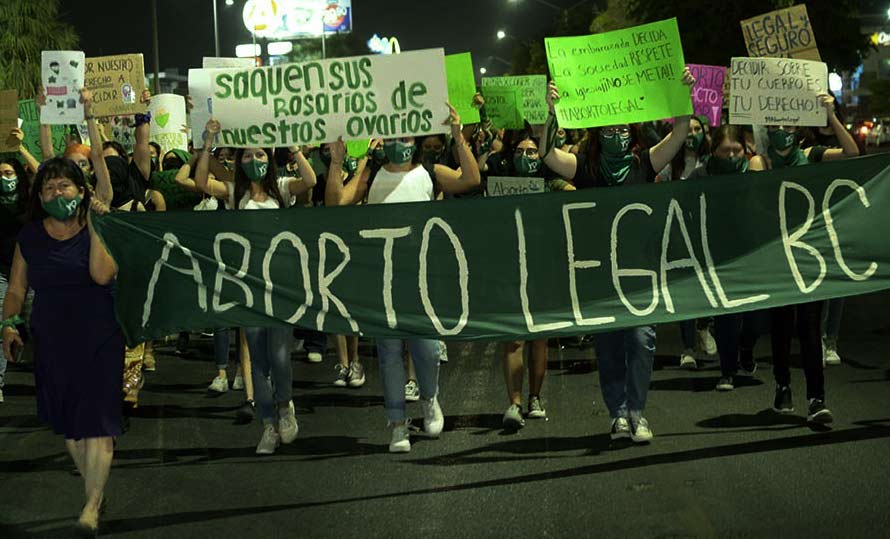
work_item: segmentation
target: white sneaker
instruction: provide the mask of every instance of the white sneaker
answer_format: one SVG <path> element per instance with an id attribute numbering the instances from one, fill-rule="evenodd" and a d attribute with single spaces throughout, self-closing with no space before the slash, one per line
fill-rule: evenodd
<path id="1" fill-rule="evenodd" d="M 693 370 L 697 370 L 697 362 L 693 354 L 692 350 L 687 349 L 682 352 L 680 358 L 680 368 L 684 369 Z"/>
<path id="2" fill-rule="evenodd" d="M 713 355 L 717 353 L 717 346 L 715 341 L 708 328 L 697 329 L 699 339 L 700 349 L 704 351 L 708 355 Z"/>
<path id="3" fill-rule="evenodd" d="M 209 392 L 217 393 L 221 394 L 227 392 L 229 388 L 227 378 L 221 376 L 217 376 L 208 387 L 207 390 Z"/>
<path id="4" fill-rule="evenodd" d="M 4 397 L 2 389 L 0 389 L 0 403 L 3 403 L 4 401 Z"/>
<path id="5" fill-rule="evenodd" d="M 308 361 L 311 363 L 320 363 L 323 361 L 323 357 L 321 353 L 317 352 L 311 352 L 309 353 L 308 354 Z"/>
<path id="6" fill-rule="evenodd" d="M 631 435 L 632 440 L 637 443 L 648 443 L 653 439 L 654 435 L 650 429 L 648 423 L 648 421 L 639 414 L 631 413 L 630 419 Z"/>
<path id="7" fill-rule="evenodd" d="M 546 411 L 541 400 L 538 396 L 529 396 L 528 413 L 528 417 L 532 419 L 546 419 Z"/>
<path id="8" fill-rule="evenodd" d="M 280 436 L 275 430 L 274 424 L 265 424 L 262 437 L 256 448 L 256 454 L 265 455 L 273 454 L 280 444 Z"/>
<path id="9" fill-rule="evenodd" d="M 408 424 L 406 424 L 393 426 L 392 437 L 389 447 L 389 453 L 405 453 L 410 452 L 411 446 L 410 441 Z"/>
<path id="10" fill-rule="evenodd" d="M 288 445 L 296 439 L 299 429 L 298 423 L 295 414 L 294 402 L 290 400 L 288 408 L 286 411 L 279 410 L 279 428 L 278 430 L 281 442 Z"/>
<path id="11" fill-rule="evenodd" d="M 405 386 L 405 400 L 408 402 L 415 402 L 420 399 L 419 392 L 419 387 L 416 381 L 410 379 Z"/>
<path id="12" fill-rule="evenodd" d="M 612 440 L 631 438 L 630 427 L 628 421 L 625 417 L 617 417 L 612 420 L 611 425 L 610 436 Z"/>
<path id="13" fill-rule="evenodd" d="M 234 390 L 244 390 L 244 377 L 240 374 L 236 374 L 231 387 Z"/>
<path id="14" fill-rule="evenodd" d="M 439 363 L 448 363 L 448 352 L 446 344 L 444 341 L 437 341 L 437 358 Z"/>
<path id="15" fill-rule="evenodd" d="M 823 338 L 823 365 L 837 365 L 841 364 L 841 359 L 837 351 L 836 341 L 831 339 Z"/>
<path id="16" fill-rule="evenodd" d="M 336 377 L 335 381 L 333 383 L 334 386 L 339 387 L 347 387 L 348 383 L 349 373 L 349 368 L 343 366 L 338 363 L 335 365 Z"/>
<path id="17" fill-rule="evenodd" d="M 443 430 L 444 424 L 444 417 L 436 396 L 429 400 L 421 400 L 421 405 L 424 416 L 424 423 L 423 427 L 425 432 L 431 436 L 439 436 Z"/>
<path id="18" fill-rule="evenodd" d="M 348 386 L 352 388 L 358 388 L 363 386 L 366 380 L 365 377 L 365 372 L 362 364 L 357 361 L 355 361 L 350 364 L 348 371 Z"/>

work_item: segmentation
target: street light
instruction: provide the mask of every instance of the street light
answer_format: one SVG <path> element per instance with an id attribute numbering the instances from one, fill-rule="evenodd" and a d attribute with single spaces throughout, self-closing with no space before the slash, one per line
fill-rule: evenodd
<path id="1" fill-rule="evenodd" d="M 487 71 L 486 67 L 480 67 L 479 71 L 480 73 L 480 74 L 484 75 L 488 72 Z"/>
<path id="2" fill-rule="evenodd" d="M 500 40 L 505 38 L 507 34 L 506 33 L 504 30 L 498 30 L 496 36 L 497 34 L 497 39 L 499 39 Z"/>
<path id="3" fill-rule="evenodd" d="M 230 6 L 234 5 L 234 0 L 226 0 L 225 3 L 226 6 Z"/>

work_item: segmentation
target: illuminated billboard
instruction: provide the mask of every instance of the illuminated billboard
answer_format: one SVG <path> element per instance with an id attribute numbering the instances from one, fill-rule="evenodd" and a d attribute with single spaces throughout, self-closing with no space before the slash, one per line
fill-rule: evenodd
<path id="1" fill-rule="evenodd" d="M 282 40 L 310 37 L 319 37 L 323 33 L 344 33 L 352 31 L 352 17 L 351 0 L 247 0 L 242 13 L 245 27 L 259 38 Z"/>

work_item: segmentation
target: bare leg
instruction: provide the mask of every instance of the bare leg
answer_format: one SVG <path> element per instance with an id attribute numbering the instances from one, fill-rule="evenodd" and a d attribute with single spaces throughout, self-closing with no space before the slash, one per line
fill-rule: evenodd
<path id="1" fill-rule="evenodd" d="M 252 401 L 254 398 L 254 394 L 253 383 L 251 375 L 251 364 L 250 355 L 245 334 L 243 329 L 239 329 L 238 332 L 239 337 L 240 359 L 241 369 L 243 380 L 244 380 L 246 400 Z"/>
<path id="2" fill-rule="evenodd" d="M 81 477 L 84 477 L 85 471 L 84 472 L 85 464 L 84 460 L 85 456 L 84 440 L 65 439 L 66 447 L 70 454 Z"/>
<path id="3" fill-rule="evenodd" d="M 343 335 L 335 335 L 333 338 L 338 360 L 340 366 L 346 368 L 349 366 L 349 358 L 347 341 L 348 337 Z"/>
<path id="4" fill-rule="evenodd" d="M 410 351 L 406 352 L 406 364 L 407 380 L 412 381 L 410 380 L 417 381 L 417 377 Z"/>
<path id="5" fill-rule="evenodd" d="M 540 396 L 541 391 L 546 372 L 548 359 L 547 339 L 539 339 L 531 342 L 529 362 L 529 392 L 530 396 Z"/>
<path id="6" fill-rule="evenodd" d="M 347 354 L 350 362 L 354 362 L 358 363 L 360 360 L 358 352 L 358 336 L 354 335 L 345 337 L 347 346 Z"/>
<path id="7" fill-rule="evenodd" d="M 521 405 L 521 396 L 523 381 L 523 363 L 524 341 L 513 341 L 504 344 L 503 366 L 508 399 L 511 404 Z"/>
<path id="8" fill-rule="evenodd" d="M 79 521 L 83 524 L 92 527 L 98 527 L 99 511 L 101 504 L 105 486 L 107 482 L 113 457 L 113 441 L 111 437 L 101 437 L 97 438 L 88 438 L 84 440 L 85 450 L 84 454 L 85 472 L 84 476 L 86 496 L 86 502 Z"/>

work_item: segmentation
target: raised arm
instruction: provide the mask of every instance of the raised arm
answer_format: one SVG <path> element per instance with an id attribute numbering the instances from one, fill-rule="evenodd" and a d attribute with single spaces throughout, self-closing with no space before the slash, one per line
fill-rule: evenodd
<path id="1" fill-rule="evenodd" d="M 690 116 L 686 115 L 675 118 L 672 131 L 663 139 L 657 144 L 650 149 L 650 158 L 652 166 L 655 171 L 660 171 L 671 162 L 676 154 L 682 149 L 690 129 Z M 691 90 L 695 83 L 695 79 L 692 75 L 688 67 L 685 67 L 682 76 L 682 83 Z"/>
<path id="2" fill-rule="evenodd" d="M 24 133 L 20 128 L 14 128 L 10 134 L 10 136 L 17 140 L 19 153 L 22 157 L 25 163 L 25 167 L 30 170 L 32 174 L 36 174 L 39 167 L 39 163 L 35 157 L 31 154 L 23 143 Z"/>
<path id="3" fill-rule="evenodd" d="M 356 179 L 344 186 L 344 178 L 343 165 L 347 152 L 346 146 L 340 136 L 337 141 L 329 144 L 331 155 L 331 161 L 328 167 L 325 195 L 325 206 L 334 206 L 353 205 L 363 200 L 367 190 L 367 181 L 370 170 L 366 168 L 356 171 Z"/>
<path id="4" fill-rule="evenodd" d="M 113 191 L 110 176 L 103 154 L 103 144 L 98 123 L 91 109 L 92 99 L 92 95 L 90 91 L 85 88 L 81 90 L 81 100 L 84 106 L 84 112 L 87 123 L 91 147 L 90 150 L 90 158 L 97 181 L 96 186 L 96 197 L 103 203 L 110 206 L 113 196 Z"/>
<path id="5" fill-rule="evenodd" d="M 207 136 L 204 142 L 204 149 L 199 156 L 194 180 L 198 190 L 217 198 L 227 199 L 229 195 L 228 183 L 209 178 L 209 166 L 211 151 L 213 143 L 221 128 L 220 124 L 216 120 L 212 119 L 207 122 L 206 127 Z"/>
<path id="6" fill-rule="evenodd" d="M 558 127 L 554 104 L 559 100 L 559 91 L 554 82 L 550 81 L 548 85 L 547 100 L 549 112 L 539 147 L 543 149 L 543 161 L 557 176 L 567 179 L 574 179 L 577 171 L 577 159 L 576 155 L 555 147 L 556 134 Z"/>
<path id="7" fill-rule="evenodd" d="M 859 156 L 859 149 L 855 141 L 849 132 L 842 123 L 835 113 L 835 101 L 834 97 L 826 93 L 822 93 L 818 96 L 821 103 L 826 109 L 828 116 L 828 123 L 837 138 L 841 148 L 834 148 L 826 149 L 821 160 L 828 161 Z"/>
<path id="8" fill-rule="evenodd" d="M 135 126 L 135 141 L 133 153 L 133 161 L 139 171 L 148 183 L 151 173 L 151 155 L 149 143 L 150 141 L 150 115 L 137 114 Z M 143 103 L 149 103 L 151 98 L 151 93 L 147 89 L 142 92 L 141 99 Z"/>
<path id="9" fill-rule="evenodd" d="M 290 195 L 298 197 L 314 187 L 318 181 L 315 173 L 310 164 L 303 154 L 299 146 L 293 146 L 288 149 L 295 157 L 295 161 L 298 167 L 299 180 L 291 181 L 289 185 Z"/>
<path id="10" fill-rule="evenodd" d="M 456 111 L 450 104 L 446 103 L 449 109 L 449 116 L 444 123 L 446 125 L 450 124 L 453 139 L 456 146 L 461 169 L 455 170 L 444 165 L 436 164 L 434 168 L 436 179 L 442 192 L 452 194 L 465 192 L 481 185 L 481 176 L 478 164 L 462 134 L 460 117 Z"/>

